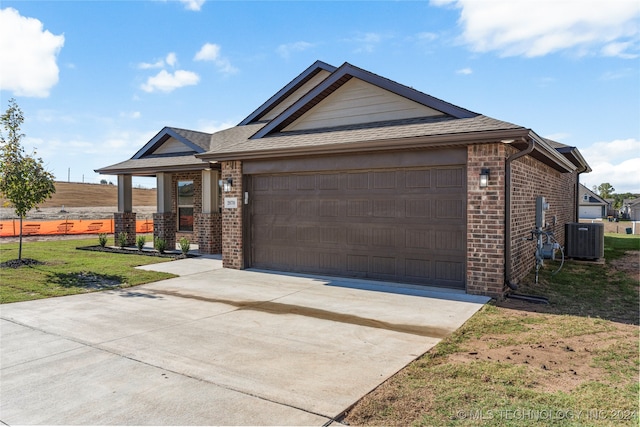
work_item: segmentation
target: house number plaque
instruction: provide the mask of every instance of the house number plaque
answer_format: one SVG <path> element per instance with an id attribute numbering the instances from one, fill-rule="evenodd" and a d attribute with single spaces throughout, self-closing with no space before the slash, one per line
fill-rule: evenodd
<path id="1" fill-rule="evenodd" d="M 238 206 L 238 202 L 237 198 L 233 197 L 225 197 L 224 200 L 224 207 L 227 208 L 232 209 L 236 209 Z"/>

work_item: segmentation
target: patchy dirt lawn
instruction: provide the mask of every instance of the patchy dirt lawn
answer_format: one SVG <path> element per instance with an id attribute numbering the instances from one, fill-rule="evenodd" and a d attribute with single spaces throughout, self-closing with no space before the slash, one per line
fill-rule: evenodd
<path id="1" fill-rule="evenodd" d="M 585 315 L 566 314 L 562 306 L 535 304 L 513 298 L 486 306 L 460 329 L 365 397 L 349 411 L 342 422 L 351 425 L 411 426 L 416 425 L 556 425 L 559 414 L 565 416 L 571 411 L 570 425 L 638 425 L 639 326 L 637 312 L 619 313 L 600 317 Z M 635 281 L 635 290 L 640 285 L 639 254 L 636 250 L 608 263 L 606 274 L 613 277 L 622 272 Z"/>

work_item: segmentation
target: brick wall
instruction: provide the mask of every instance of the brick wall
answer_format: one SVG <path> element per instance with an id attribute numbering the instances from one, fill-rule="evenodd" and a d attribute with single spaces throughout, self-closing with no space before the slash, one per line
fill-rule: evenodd
<path id="1" fill-rule="evenodd" d="M 577 177 L 577 173 L 562 173 L 529 156 L 524 156 L 512 162 L 512 192 L 511 196 L 512 206 L 511 221 L 512 269 L 511 282 L 518 283 L 535 265 L 534 255 L 536 242 L 524 240 L 531 237 L 531 232 L 535 227 L 535 208 L 537 196 L 543 196 L 549 204 L 549 209 L 545 214 L 545 220 L 549 225 L 545 231 L 552 231 L 556 240 L 564 246 L 564 224 L 575 221 L 575 208 Z"/>
<path id="2" fill-rule="evenodd" d="M 505 175 L 506 158 L 518 150 L 501 143 L 474 145 L 468 147 L 467 189 L 468 200 L 467 211 L 467 293 L 480 294 L 501 298 L 506 291 L 505 280 L 504 248 L 506 212 Z M 526 240 L 535 226 L 535 205 L 537 196 L 543 196 L 551 207 L 546 213 L 547 231 L 552 231 L 560 244 L 564 246 L 564 224 L 575 220 L 575 197 L 577 173 L 562 173 L 529 156 L 524 156 L 511 163 L 511 282 L 518 283 L 535 265 L 534 252 L 536 243 Z M 481 168 L 491 169 L 489 186 L 481 189 L 478 184 Z"/>
<path id="3" fill-rule="evenodd" d="M 132 212 L 115 212 L 114 215 L 114 242 L 117 247 L 119 243 L 118 237 L 120 233 L 126 233 L 127 235 L 126 245 L 131 246 L 136 244 L 136 213 Z"/>
<path id="4" fill-rule="evenodd" d="M 221 179 L 232 178 L 233 184 L 231 191 L 222 193 L 223 200 L 222 217 L 222 249 L 223 267 L 227 268 L 240 269 L 244 268 L 243 243 L 243 196 L 242 161 L 229 161 L 221 163 Z M 238 207 L 234 209 L 224 207 L 224 198 L 233 197 L 237 198 Z"/>
<path id="5" fill-rule="evenodd" d="M 467 152 L 467 223 L 467 293 L 485 295 L 495 297 L 502 297 L 504 290 L 504 261 L 505 185 L 505 159 L 507 155 L 504 144 L 500 143 L 493 144 L 469 145 Z M 479 188 L 479 176 L 482 168 L 490 169 L 489 187 Z"/>
<path id="6" fill-rule="evenodd" d="M 157 238 L 161 238 L 165 241 L 167 250 L 172 250 L 176 248 L 176 223 L 177 225 L 176 213 L 172 212 L 168 212 L 164 213 L 153 213 L 154 234 L 154 243 Z"/>
<path id="7" fill-rule="evenodd" d="M 222 252 L 221 232 L 222 232 L 222 215 L 219 213 L 199 213 L 195 215 L 195 225 L 197 237 L 197 241 L 200 253 L 214 254 L 218 254 Z"/>

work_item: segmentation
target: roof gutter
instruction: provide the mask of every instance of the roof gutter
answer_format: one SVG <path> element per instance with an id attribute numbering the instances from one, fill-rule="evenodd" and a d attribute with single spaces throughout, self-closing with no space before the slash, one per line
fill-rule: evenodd
<path id="1" fill-rule="evenodd" d="M 505 282 L 508 287 L 513 288 L 514 284 L 511 283 L 512 268 L 511 253 L 511 189 L 512 185 L 511 174 L 511 163 L 516 160 L 533 152 L 536 145 L 534 137 L 530 137 L 528 144 L 526 148 L 513 154 L 506 159 L 505 166 L 505 240 L 504 244 L 505 252 Z"/>

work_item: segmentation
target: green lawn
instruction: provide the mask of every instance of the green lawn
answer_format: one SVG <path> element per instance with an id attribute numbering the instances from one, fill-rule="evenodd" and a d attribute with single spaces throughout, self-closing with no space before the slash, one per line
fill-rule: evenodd
<path id="1" fill-rule="evenodd" d="M 135 269 L 136 266 L 168 261 L 167 259 L 138 255 L 126 255 L 76 250 L 76 247 L 94 245 L 98 243 L 97 239 L 67 240 L 23 243 L 23 258 L 38 260 L 42 264 L 10 268 L 0 268 L 0 303 L 7 303 L 90 292 L 113 288 L 114 286 L 125 287 L 133 286 L 173 277 L 169 274 Z M 2 243 L 0 247 L 0 263 L 18 258 L 18 243 Z"/>

